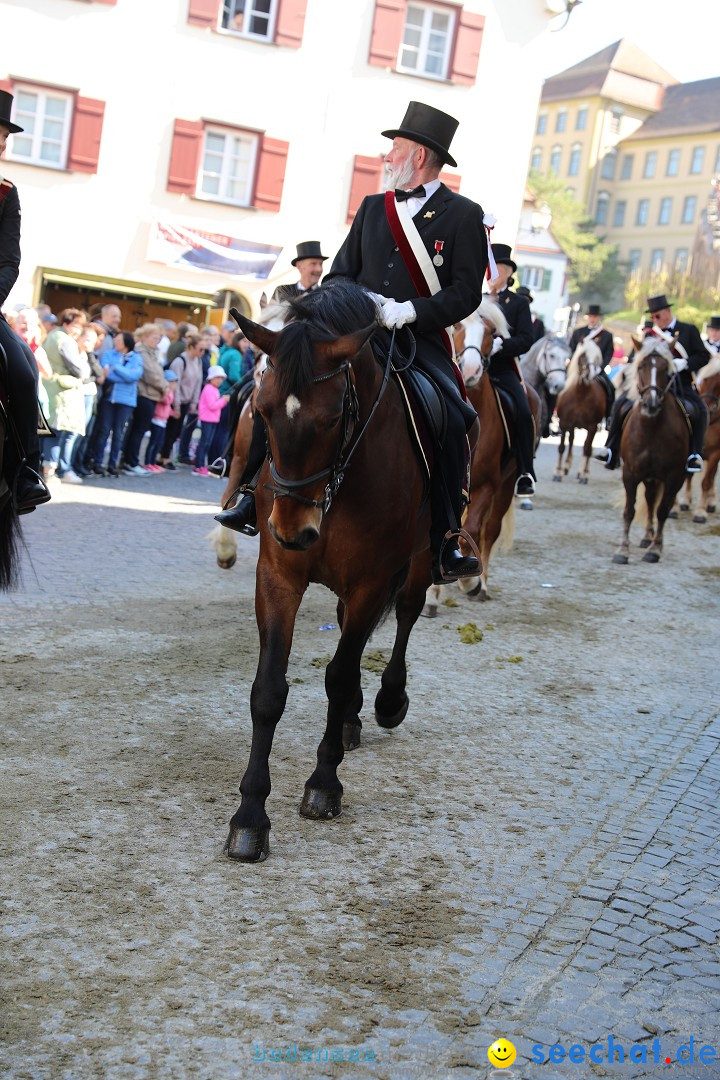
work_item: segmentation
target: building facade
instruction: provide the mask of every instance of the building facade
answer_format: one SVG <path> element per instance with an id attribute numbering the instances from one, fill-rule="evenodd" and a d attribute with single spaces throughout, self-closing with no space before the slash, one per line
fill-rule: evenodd
<path id="1" fill-rule="evenodd" d="M 452 148 L 460 166 L 444 178 L 498 217 L 497 239 L 512 242 L 521 208 L 528 150 L 541 83 L 538 43 L 552 16 L 543 0 L 515 0 L 512 20 L 502 0 L 152 0 L 0 0 L 0 20 L 13 29 L 12 63 L 0 75 L 0 86 L 15 94 L 15 119 L 26 131 L 10 138 L 3 171 L 19 188 L 23 215 L 21 275 L 11 297 L 14 302 L 87 305 L 99 297 L 112 297 L 137 318 L 180 314 L 219 321 L 233 302 L 252 315 L 278 283 L 296 279 L 291 264 L 297 242 L 317 238 L 330 258 L 338 249 L 363 196 L 382 189 L 382 155 L 390 147 L 379 131 L 399 124 L 410 100 L 423 100 L 461 120 Z M 523 87 L 507 94 L 502 115 L 487 115 L 484 107 L 508 69 L 524 70 Z M 488 168 L 488 147 L 504 145 L 503 170 Z M 517 134 L 511 142 L 502 138 L 506 124 Z"/>
<path id="2" fill-rule="evenodd" d="M 696 269 L 700 268 L 698 237 L 707 233 L 707 213 L 714 194 L 714 180 L 720 173 L 720 77 L 682 85 L 635 46 L 623 39 L 544 83 L 530 158 L 530 169 L 559 176 L 595 222 L 598 235 L 617 246 L 620 262 L 626 265 L 629 274 L 671 278 L 693 272 L 694 249 Z M 705 282 L 708 289 L 719 287 L 717 279 Z"/>

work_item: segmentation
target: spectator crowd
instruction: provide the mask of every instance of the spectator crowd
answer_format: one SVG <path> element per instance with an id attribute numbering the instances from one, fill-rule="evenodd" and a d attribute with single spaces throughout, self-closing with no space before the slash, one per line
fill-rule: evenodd
<path id="1" fill-rule="evenodd" d="M 42 439 L 43 472 L 46 479 L 55 477 L 66 483 L 80 484 L 92 476 L 150 475 L 191 465 L 195 476 L 210 476 L 208 465 L 223 454 L 229 433 L 227 405 L 232 388 L 252 377 L 256 357 L 254 349 L 233 322 L 197 327 L 189 323 L 159 319 L 128 330 L 121 327 L 122 313 L 117 305 L 105 302 L 86 311 L 70 307 L 55 313 L 46 304 L 4 311 L 9 323 L 34 354 L 40 374 L 38 397 L 53 434 Z"/>

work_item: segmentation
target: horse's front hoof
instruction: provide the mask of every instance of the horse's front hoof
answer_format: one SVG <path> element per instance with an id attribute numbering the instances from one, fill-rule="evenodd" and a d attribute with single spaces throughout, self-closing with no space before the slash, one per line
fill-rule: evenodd
<path id="1" fill-rule="evenodd" d="M 483 599 L 482 592 L 482 583 L 479 579 L 478 582 L 473 588 L 467 590 L 465 593 L 466 596 L 474 600 Z"/>
<path id="2" fill-rule="evenodd" d="M 679 510 L 683 512 L 686 512 L 690 510 L 690 505 L 686 503 L 680 503 L 679 506 Z"/>
<path id="3" fill-rule="evenodd" d="M 520 504 L 520 509 L 525 510 L 533 510 L 533 503 L 531 499 L 523 499 Z"/>
<path id="4" fill-rule="evenodd" d="M 306 785 L 303 798 L 299 810 L 301 816 L 314 820 L 325 820 L 337 817 L 341 814 L 342 789 L 330 792 L 312 788 Z"/>
<path id="5" fill-rule="evenodd" d="M 249 827 L 238 827 L 231 825 L 227 840 L 223 851 L 228 857 L 237 861 L 248 862 L 261 862 L 267 859 L 270 850 L 269 845 L 269 837 L 270 827 L 261 828 Z"/>
<path id="6" fill-rule="evenodd" d="M 699 513 L 695 513 L 692 519 L 693 523 L 706 523 L 707 519 L 706 515 Z"/>
<path id="7" fill-rule="evenodd" d="M 421 617 L 430 618 L 435 618 L 437 615 L 437 605 L 425 604 L 421 612 Z"/>
<path id="8" fill-rule="evenodd" d="M 375 706 L 375 718 L 379 726 L 388 729 L 393 729 L 400 725 L 404 719 L 408 711 L 409 705 L 409 699 L 407 693 L 403 692 L 403 702 L 400 709 L 394 715 L 390 716 L 382 713 L 379 709 L 378 703 L 382 694 L 382 689 L 376 697 Z"/>
<path id="9" fill-rule="evenodd" d="M 557 474 L 554 474 L 552 480 L 553 478 L 553 482 L 562 482 L 562 476 Z"/>
<path id="10" fill-rule="evenodd" d="M 657 551 L 649 550 L 643 557 L 643 561 L 650 563 L 656 563 L 660 560 L 660 555 Z"/>
<path id="11" fill-rule="evenodd" d="M 236 556 L 233 556 L 227 559 L 218 559 L 217 561 L 219 568 L 226 570 L 232 568 L 235 564 L 237 560 Z"/>
<path id="12" fill-rule="evenodd" d="M 618 564 L 624 565 L 628 564 L 629 560 L 627 555 L 620 553 L 613 555 L 613 563 Z"/>
<path id="13" fill-rule="evenodd" d="M 345 751 L 351 751 L 360 746 L 361 740 L 361 730 L 362 726 L 360 722 L 355 723 L 345 722 L 343 725 L 342 740 L 343 738 L 343 746 Z"/>
<path id="14" fill-rule="evenodd" d="M 639 547 L 644 549 L 650 547 L 652 541 L 647 538 L 643 538 L 639 543 Z"/>
<path id="15" fill-rule="evenodd" d="M 714 514 L 716 511 L 716 505 L 714 504 L 708 504 L 707 508 L 707 512 L 710 514 Z"/>
<path id="16" fill-rule="evenodd" d="M 671 519 L 678 519 L 678 514 L 677 510 L 672 509 L 668 514 L 668 518 Z"/>
<path id="17" fill-rule="evenodd" d="M 578 479 L 579 484 L 586 485 L 588 484 L 588 477 L 583 475 L 582 475 L 578 477 Z"/>

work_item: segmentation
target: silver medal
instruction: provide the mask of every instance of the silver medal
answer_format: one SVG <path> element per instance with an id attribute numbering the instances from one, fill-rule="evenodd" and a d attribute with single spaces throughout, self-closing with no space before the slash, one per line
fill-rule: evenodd
<path id="1" fill-rule="evenodd" d="M 443 266 L 444 260 L 441 254 L 438 253 L 434 255 L 432 260 L 433 264 L 438 267 Z"/>

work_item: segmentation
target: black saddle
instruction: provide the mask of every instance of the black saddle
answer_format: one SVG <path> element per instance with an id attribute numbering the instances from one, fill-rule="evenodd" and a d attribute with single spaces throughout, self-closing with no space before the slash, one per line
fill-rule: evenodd
<path id="1" fill-rule="evenodd" d="M 429 430 L 435 445 L 441 449 L 445 444 L 447 432 L 447 408 L 443 394 L 429 375 L 413 366 L 397 374 L 408 390 L 411 398 L 411 403 L 417 406 Z"/>

